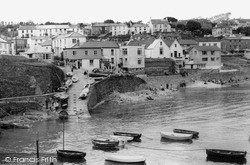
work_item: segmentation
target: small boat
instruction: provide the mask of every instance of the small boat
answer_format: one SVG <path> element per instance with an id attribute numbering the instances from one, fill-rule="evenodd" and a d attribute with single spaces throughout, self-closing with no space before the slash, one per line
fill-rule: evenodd
<path id="1" fill-rule="evenodd" d="M 65 100 L 69 98 L 69 95 L 68 94 L 64 92 L 59 92 L 61 93 L 57 93 L 53 96 L 56 98 L 63 100 Z"/>
<path id="2" fill-rule="evenodd" d="M 89 92 L 89 86 L 91 85 L 87 84 L 83 90 L 81 92 L 79 96 L 79 98 L 84 99 L 86 98 Z"/>
<path id="3" fill-rule="evenodd" d="M 94 139 L 93 138 L 92 143 L 94 146 L 94 147 L 101 148 L 115 148 L 119 145 L 119 141 L 117 140 L 102 138 L 96 138 L 98 139 Z"/>
<path id="4" fill-rule="evenodd" d="M 63 87 L 59 87 L 58 90 L 59 92 L 63 92 L 67 91 L 68 88 L 65 86 L 61 86 Z"/>
<path id="5" fill-rule="evenodd" d="M 125 136 L 124 136 L 110 135 L 110 138 L 115 140 L 122 141 L 129 142 L 133 141 L 133 137 Z"/>
<path id="6" fill-rule="evenodd" d="M 93 79 L 91 79 L 87 81 L 88 82 L 86 83 L 91 85 L 95 83 L 95 80 Z"/>
<path id="7" fill-rule="evenodd" d="M 191 134 L 174 133 L 170 132 L 160 132 L 161 137 L 164 138 L 172 140 L 179 140 L 181 141 L 184 140 L 182 141 L 187 140 L 191 140 L 193 135 Z"/>
<path id="8" fill-rule="evenodd" d="M 79 80 L 79 78 L 75 76 L 72 77 L 72 82 L 75 83 Z"/>
<path id="9" fill-rule="evenodd" d="M 113 132 L 114 135 L 122 136 L 133 137 L 133 141 L 141 141 L 141 139 L 140 139 L 142 134 L 137 133 L 133 133 L 121 132 Z"/>
<path id="10" fill-rule="evenodd" d="M 193 136 L 193 138 L 198 138 L 199 136 L 199 132 L 195 131 L 186 130 L 180 129 L 173 129 L 173 132 L 176 133 L 188 134 L 192 134 Z"/>
<path id="11" fill-rule="evenodd" d="M 115 155 L 108 155 L 107 157 L 106 155 L 105 161 L 109 161 L 123 163 L 143 163 L 147 160 L 142 156 L 131 156 Z"/>
<path id="12" fill-rule="evenodd" d="M 67 71 L 66 76 L 71 77 L 73 76 L 73 72 L 68 72 Z"/>
<path id="13" fill-rule="evenodd" d="M 145 97 L 149 100 L 155 100 L 150 96 Z"/>
<path id="14" fill-rule="evenodd" d="M 91 72 L 93 73 L 89 73 L 89 77 L 107 77 L 108 75 L 109 74 L 101 73 L 95 73 Z"/>
<path id="15" fill-rule="evenodd" d="M 82 160 L 86 160 L 83 158 L 87 155 L 85 154 L 87 153 L 78 151 L 66 150 L 57 150 L 57 157 L 59 160 L 65 162 L 63 161 L 67 161 L 72 162 L 72 161 L 77 162 Z"/>
<path id="16" fill-rule="evenodd" d="M 245 151 L 237 151 L 229 150 L 213 149 L 206 149 L 207 158 L 208 157 L 223 159 L 245 159 L 247 152 Z"/>
<path id="17" fill-rule="evenodd" d="M 63 110 L 59 112 L 59 119 L 64 120 L 68 119 L 69 114 L 64 110 Z"/>
<path id="18" fill-rule="evenodd" d="M 30 127 L 31 126 L 27 124 L 13 123 L 14 127 L 14 128 L 23 129 L 29 129 Z"/>
<path id="19" fill-rule="evenodd" d="M 71 79 L 68 79 L 65 83 L 65 85 L 67 88 L 71 86 L 73 83 Z"/>
<path id="20" fill-rule="evenodd" d="M 5 129 L 29 129 L 30 127 L 31 126 L 27 124 L 15 123 L 1 123 L 0 126 L 0 128 Z"/>

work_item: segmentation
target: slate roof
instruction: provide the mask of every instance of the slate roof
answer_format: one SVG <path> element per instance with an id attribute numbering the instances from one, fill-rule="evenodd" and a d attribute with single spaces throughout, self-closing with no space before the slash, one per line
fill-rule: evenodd
<path id="1" fill-rule="evenodd" d="M 195 46 L 192 48 L 194 48 L 199 51 L 221 51 L 221 49 L 219 47 L 215 46 Z"/>
<path id="2" fill-rule="evenodd" d="M 67 33 L 61 34 L 55 37 L 58 39 L 61 38 L 68 38 L 73 36 L 76 37 L 85 37 L 85 36 L 79 33 L 75 32 L 71 32 Z"/>
<path id="3" fill-rule="evenodd" d="M 131 26 L 133 27 L 150 27 L 146 24 L 135 24 L 133 25 Z"/>
<path id="4" fill-rule="evenodd" d="M 86 42 L 82 43 L 79 47 L 78 45 L 78 48 L 119 48 L 119 45 L 117 43 L 110 41 L 88 41 L 90 42 Z"/>
<path id="5" fill-rule="evenodd" d="M 197 41 L 193 40 L 179 40 L 178 43 L 179 41 L 180 45 L 197 45 L 198 44 Z"/>
<path id="6" fill-rule="evenodd" d="M 174 40 L 163 40 L 169 48 L 170 46 L 171 48 L 172 43 L 173 45 Z"/>
<path id="7" fill-rule="evenodd" d="M 127 44 L 127 46 L 140 46 L 145 45 L 145 48 L 147 48 L 156 40 L 153 38 L 148 38 L 150 39 L 136 40 L 130 40 Z"/>
<path id="8" fill-rule="evenodd" d="M 52 40 L 46 40 L 46 41 L 40 44 L 42 46 L 52 46 Z"/>
<path id="9" fill-rule="evenodd" d="M 170 23 L 166 20 L 160 19 L 151 19 L 152 24 L 163 24 Z"/>
<path id="10" fill-rule="evenodd" d="M 195 40 L 198 42 L 219 42 L 222 41 L 216 38 L 199 38 Z"/>
<path id="11" fill-rule="evenodd" d="M 36 26 L 21 26 L 17 29 L 20 30 L 33 30 L 37 29 Z"/>

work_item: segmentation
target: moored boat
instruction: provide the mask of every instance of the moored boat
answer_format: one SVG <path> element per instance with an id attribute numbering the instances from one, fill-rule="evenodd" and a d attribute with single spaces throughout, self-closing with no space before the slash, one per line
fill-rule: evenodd
<path id="1" fill-rule="evenodd" d="M 72 82 L 75 83 L 79 80 L 78 77 L 74 76 L 72 78 Z"/>
<path id="2" fill-rule="evenodd" d="M 142 139 L 140 139 L 142 134 L 136 133 L 121 132 L 113 132 L 114 135 L 122 136 L 133 137 L 133 141 L 139 141 Z"/>
<path id="3" fill-rule="evenodd" d="M 71 86 L 73 83 L 71 79 L 68 79 L 65 83 L 65 85 L 67 88 Z"/>
<path id="4" fill-rule="evenodd" d="M 81 92 L 79 96 L 79 98 L 85 99 L 87 96 L 89 92 L 89 88 L 90 86 L 88 83 Z"/>
<path id="5" fill-rule="evenodd" d="M 69 114 L 64 110 L 63 110 L 59 112 L 59 119 L 64 120 L 68 119 Z"/>
<path id="6" fill-rule="evenodd" d="M 237 151 L 229 150 L 213 149 L 206 149 L 207 158 L 208 157 L 209 157 L 221 159 L 245 159 L 247 152 L 245 151 Z"/>
<path id="7" fill-rule="evenodd" d="M 73 72 L 68 72 L 67 71 L 66 76 L 71 77 L 73 76 Z"/>
<path id="8" fill-rule="evenodd" d="M 193 136 L 193 138 L 198 138 L 199 136 L 199 132 L 195 131 L 186 130 L 182 129 L 173 129 L 173 132 L 176 133 L 188 134 L 192 134 Z"/>
<path id="9" fill-rule="evenodd" d="M 5 129 L 29 129 L 31 126 L 27 124 L 15 123 L 1 123 L 0 126 L 0 128 Z"/>
<path id="10" fill-rule="evenodd" d="M 129 142 L 133 141 L 133 137 L 125 136 L 124 136 L 110 135 L 110 138 L 116 140 L 120 141 Z"/>
<path id="11" fill-rule="evenodd" d="M 89 77 L 107 77 L 108 75 L 109 74 L 101 73 L 95 73 L 91 72 L 93 73 L 89 73 Z"/>
<path id="12" fill-rule="evenodd" d="M 93 143 L 94 147 L 101 148 L 115 148 L 119 145 L 119 141 L 117 140 L 102 138 L 97 138 L 92 140 L 92 145 Z"/>
<path id="13" fill-rule="evenodd" d="M 74 162 L 85 160 L 84 157 L 87 155 L 85 154 L 87 153 L 78 151 L 66 150 L 57 150 L 57 158 L 62 161 L 67 161 L 71 162 L 72 161 L 76 161 Z"/>
<path id="14" fill-rule="evenodd" d="M 105 161 L 110 161 L 122 163 L 143 163 L 147 160 L 142 156 L 132 156 L 116 155 L 108 155 L 107 157 L 106 155 Z"/>
<path id="15" fill-rule="evenodd" d="M 172 140 L 182 141 L 187 140 L 191 140 L 193 135 L 191 134 L 174 133 L 170 132 L 160 132 L 161 137 L 164 138 Z"/>

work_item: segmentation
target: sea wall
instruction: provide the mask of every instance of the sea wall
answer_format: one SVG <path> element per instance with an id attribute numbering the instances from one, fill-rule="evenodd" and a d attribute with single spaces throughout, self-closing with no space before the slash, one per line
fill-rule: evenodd
<path id="1" fill-rule="evenodd" d="M 144 89 L 148 86 L 147 85 L 146 81 L 140 78 L 133 75 L 113 75 L 109 77 L 108 77 L 101 81 L 93 85 L 90 90 L 90 94 L 88 98 L 88 104 L 87 102 L 88 109 L 90 113 L 94 111 L 95 106 L 102 101 L 108 96 L 114 92 L 115 91 L 121 93 L 130 92 L 139 90 Z"/>

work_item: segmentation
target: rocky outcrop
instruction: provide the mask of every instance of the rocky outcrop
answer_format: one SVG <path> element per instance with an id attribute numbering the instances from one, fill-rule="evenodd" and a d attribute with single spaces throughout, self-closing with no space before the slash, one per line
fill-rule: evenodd
<path id="1" fill-rule="evenodd" d="M 133 75 L 113 75 L 109 77 L 108 77 L 101 81 L 95 84 L 91 87 L 87 105 L 90 113 L 93 112 L 94 109 L 96 105 L 102 101 L 114 92 L 117 91 L 115 92 L 123 93 L 137 91 L 143 89 L 144 89 L 148 86 L 147 85 L 146 81 Z"/>

